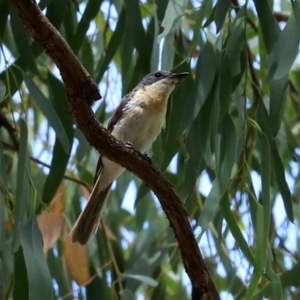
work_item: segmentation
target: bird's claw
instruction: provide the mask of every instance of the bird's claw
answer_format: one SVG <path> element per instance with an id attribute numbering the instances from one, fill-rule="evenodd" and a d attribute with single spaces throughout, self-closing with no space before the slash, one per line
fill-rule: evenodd
<path id="1" fill-rule="evenodd" d="M 144 155 L 144 156 L 149 163 L 152 164 L 152 160 L 147 154 L 146 152 Z"/>

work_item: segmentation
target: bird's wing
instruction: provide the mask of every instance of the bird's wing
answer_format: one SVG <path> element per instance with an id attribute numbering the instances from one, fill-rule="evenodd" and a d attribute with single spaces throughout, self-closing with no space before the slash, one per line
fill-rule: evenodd
<path id="1" fill-rule="evenodd" d="M 115 125 L 117 124 L 120 119 L 122 119 L 124 112 L 124 108 L 133 96 L 135 92 L 135 88 L 133 91 L 128 94 L 124 96 L 122 100 L 115 110 L 112 117 L 109 122 L 108 124 L 108 128 L 107 128 L 110 133 L 112 133 Z M 95 172 L 94 180 L 93 184 L 94 186 L 96 182 L 98 177 L 100 174 L 103 168 L 102 155 L 100 154 L 97 164 Z"/>

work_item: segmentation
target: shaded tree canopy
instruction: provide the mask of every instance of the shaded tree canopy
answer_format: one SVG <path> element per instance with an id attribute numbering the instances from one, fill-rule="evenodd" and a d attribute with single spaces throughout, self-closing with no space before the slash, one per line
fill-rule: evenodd
<path id="1" fill-rule="evenodd" d="M 112 1 L 93 0 L 76 2 L 51 0 L 38 2 L 40 9 L 69 45 L 59 48 L 58 38 L 24 19 L 30 15 L 30 7 L 21 7 L 18 0 L 1 0 L 0 5 L 0 222 L 0 292 L 3 299 L 101 299 L 201 299 L 206 292 L 215 300 L 214 286 L 222 299 L 295 299 L 299 297 L 300 270 L 298 249 L 299 163 L 299 95 L 300 77 L 299 73 L 300 1 L 185 0 L 153 1 L 118 0 Z M 149 153 L 153 166 L 145 157 L 109 138 L 85 109 L 91 104 L 97 119 L 105 125 L 119 101 L 147 74 L 158 69 L 191 73 L 176 89 L 169 100 L 165 127 Z M 125 164 L 128 168 L 146 181 L 148 185 L 130 172 L 125 172 L 113 185 L 99 230 L 86 248 L 71 243 L 68 233 L 89 196 L 98 154 L 89 142 L 104 154 Z M 180 200 L 190 219 L 174 199 L 174 208 L 166 204 L 169 193 Z M 192 229 L 192 239 L 176 231 L 181 225 L 189 228 L 188 219 Z M 188 250 L 200 259 L 190 265 Z M 194 237 L 205 261 L 205 266 L 201 259 Z M 154 166 L 162 172 L 170 184 L 160 175 Z M 37 23 L 44 21 L 35 15 Z M 209 275 L 200 278 L 198 272 Z M 68 46 L 74 53 L 69 55 Z M 84 68 L 76 60 L 76 55 Z"/>

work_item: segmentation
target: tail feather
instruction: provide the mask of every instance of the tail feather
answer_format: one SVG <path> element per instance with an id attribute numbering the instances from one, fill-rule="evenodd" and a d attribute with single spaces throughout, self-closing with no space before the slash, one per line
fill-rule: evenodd
<path id="1" fill-rule="evenodd" d="M 77 242 L 81 244 L 81 245 L 85 245 L 93 234 L 95 233 L 98 228 L 99 223 L 103 206 L 108 193 L 110 189 L 112 184 L 110 184 L 102 191 L 98 191 L 94 189 L 91 194 L 90 198 L 85 208 L 81 213 L 73 227 L 70 233 L 72 242 Z"/>

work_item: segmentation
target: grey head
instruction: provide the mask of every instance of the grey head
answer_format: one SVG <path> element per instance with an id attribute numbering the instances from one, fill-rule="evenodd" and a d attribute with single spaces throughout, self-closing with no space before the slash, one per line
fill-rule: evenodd
<path id="1" fill-rule="evenodd" d="M 142 80 L 137 86 L 136 88 L 142 88 L 148 85 L 150 85 L 163 79 L 169 78 L 170 79 L 177 79 L 178 81 L 190 73 L 186 72 L 178 73 L 173 73 L 168 71 L 160 70 L 159 70 L 145 76 Z"/>

